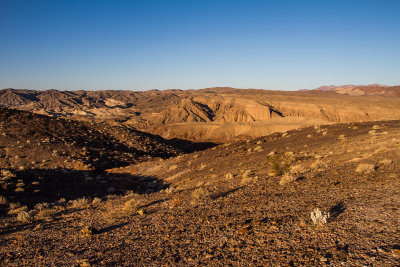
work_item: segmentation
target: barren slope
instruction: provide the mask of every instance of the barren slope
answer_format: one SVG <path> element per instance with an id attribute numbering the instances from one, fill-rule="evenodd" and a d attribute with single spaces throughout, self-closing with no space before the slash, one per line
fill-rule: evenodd
<path id="1" fill-rule="evenodd" d="M 0 107 L 0 168 L 6 173 L 11 172 L 10 178 L 4 174 L 0 182 L 2 188 L 0 194 L 11 201 L 34 204 L 43 201 L 54 201 L 60 198 L 73 198 L 83 195 L 104 195 L 110 187 L 114 187 L 110 190 L 117 193 L 126 190 L 127 186 L 130 188 L 135 184 L 131 181 L 114 185 L 100 177 L 106 169 L 124 166 L 154 158 L 165 158 L 178 155 L 188 151 L 205 148 L 208 144 L 194 144 L 178 140 L 174 142 L 166 140 L 160 137 L 138 131 L 132 128 L 120 126 L 112 126 L 105 123 L 89 123 L 60 118 L 56 118 Z M 122 178 L 113 177 L 118 180 Z"/>
<path id="2" fill-rule="evenodd" d="M 392 266 L 400 264 L 400 217 L 399 176 L 400 121 L 395 121 L 332 125 L 302 129 L 219 146 L 213 149 L 163 160 L 148 161 L 130 166 L 108 170 L 109 175 L 118 175 L 123 180 L 128 178 L 142 184 L 141 191 L 134 188 L 124 196 L 111 196 L 93 204 L 69 205 L 52 203 L 45 213 L 35 210 L 31 212 L 33 222 L 18 222 L 14 215 L 2 216 L 0 260 L 10 265 L 66 265 L 90 264 L 97 265 L 201 265 L 342 265 L 356 266 L 365 265 L 381 265 Z M 318 224 L 314 224 L 310 215 L 316 208 L 329 213 L 326 224 L 323 220 Z M 146 177 L 152 177 L 160 183 L 157 188 L 146 182 Z M 104 180 L 112 179 L 105 176 Z"/>

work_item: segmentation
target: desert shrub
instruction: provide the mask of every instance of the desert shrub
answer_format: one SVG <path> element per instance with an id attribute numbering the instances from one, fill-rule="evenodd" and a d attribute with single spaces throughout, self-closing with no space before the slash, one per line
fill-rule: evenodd
<path id="1" fill-rule="evenodd" d="M 319 159 L 317 160 L 309 166 L 313 169 L 318 171 L 322 171 L 324 170 L 328 167 L 327 163 L 323 162 L 323 161 Z"/>
<path id="2" fill-rule="evenodd" d="M 35 213 L 36 211 L 35 218 L 46 218 L 50 217 L 50 216 L 55 214 L 56 212 L 60 210 L 60 206 L 59 205 L 57 210 L 57 207 L 50 208 L 47 206 L 48 207 L 43 207 L 39 210 L 34 209 Z"/>
<path id="3" fill-rule="evenodd" d="M 89 199 L 85 197 L 81 198 L 80 198 L 73 200 L 69 201 L 69 206 L 72 208 L 81 208 L 86 207 L 89 203 Z"/>
<path id="4" fill-rule="evenodd" d="M 243 177 L 244 179 L 249 178 L 249 177 L 251 174 L 251 170 L 245 170 L 242 175 L 242 179 Z"/>
<path id="5" fill-rule="evenodd" d="M 19 187 L 15 189 L 15 192 L 19 192 L 20 193 L 25 191 L 24 188 L 20 187 Z"/>
<path id="6" fill-rule="evenodd" d="M 136 211 L 138 209 L 140 202 L 137 198 L 133 198 L 125 202 L 124 203 L 123 209 L 126 211 Z"/>
<path id="7" fill-rule="evenodd" d="M 101 198 L 95 197 L 92 202 L 92 204 L 96 204 L 102 202 Z"/>
<path id="8" fill-rule="evenodd" d="M 234 177 L 232 173 L 227 173 L 226 175 L 225 173 L 225 178 L 228 179 L 233 179 L 233 177 Z"/>
<path id="9" fill-rule="evenodd" d="M 330 216 L 329 212 L 325 212 L 320 210 L 319 208 L 315 208 L 311 213 L 310 216 L 313 223 L 317 225 L 322 225 L 327 223 Z"/>
<path id="10" fill-rule="evenodd" d="M 291 182 L 296 180 L 297 179 L 296 176 L 295 176 L 288 174 L 284 174 L 279 181 L 279 183 L 282 187 L 283 186 Z"/>
<path id="11" fill-rule="evenodd" d="M 31 214 L 26 211 L 23 211 L 19 212 L 17 216 L 17 220 L 22 222 L 29 223 L 33 221 L 33 218 Z"/>
<path id="12" fill-rule="evenodd" d="M 97 230 L 94 228 L 90 226 L 87 226 L 83 227 L 80 231 L 81 236 L 83 237 L 87 237 L 91 236 L 96 233 L 97 233 Z"/>
<path id="13" fill-rule="evenodd" d="M 0 197 L 0 205 L 4 205 L 8 203 L 7 199 L 5 198 L 7 197 L 1 196 Z"/>
<path id="14" fill-rule="evenodd" d="M 16 175 L 12 172 L 11 171 L 6 169 L 2 169 L 1 172 L 2 180 L 8 180 L 16 177 Z"/>
<path id="15" fill-rule="evenodd" d="M 180 194 L 176 194 L 176 196 L 175 194 L 171 200 L 170 207 L 172 208 L 176 207 L 181 206 L 185 203 L 185 198 Z"/>
<path id="16" fill-rule="evenodd" d="M 358 165 L 356 169 L 356 172 L 361 174 L 365 174 L 372 173 L 374 170 L 375 172 L 376 166 L 373 164 L 362 163 Z"/>
<path id="17" fill-rule="evenodd" d="M 20 203 L 10 203 L 10 207 L 8 213 L 9 215 L 16 214 L 17 214 L 23 211 L 27 211 L 28 210 L 27 206 L 22 206 L 22 208 L 19 204 Z M 11 205 L 13 204 L 17 204 L 18 205 Z"/>
<path id="18" fill-rule="evenodd" d="M 290 162 L 284 159 L 279 155 L 274 155 L 271 159 L 271 170 L 269 174 L 271 176 L 280 176 L 290 171 Z"/>
<path id="19" fill-rule="evenodd" d="M 164 190 L 165 193 L 170 194 L 176 191 L 176 188 L 171 186 L 169 187 Z"/>
<path id="20" fill-rule="evenodd" d="M 45 202 L 41 203 L 39 203 L 34 206 L 34 209 L 38 211 L 41 211 L 47 208 L 49 208 L 49 204 Z"/>
<path id="21" fill-rule="evenodd" d="M 251 178 L 252 174 L 252 171 L 250 170 L 246 170 L 242 175 L 241 185 L 242 184 L 247 184 L 253 181 L 252 176 Z"/>
<path id="22" fill-rule="evenodd" d="M 25 185 L 25 183 L 21 182 L 20 182 L 16 184 L 16 187 L 24 187 Z"/>
<path id="23" fill-rule="evenodd" d="M 307 170 L 304 166 L 300 165 L 302 164 L 296 164 L 298 165 L 294 165 L 290 167 L 290 173 L 292 174 L 299 175 L 297 174 L 302 174 L 308 171 Z"/>
<path id="24" fill-rule="evenodd" d="M 203 188 L 199 188 L 195 189 L 192 193 L 192 195 L 193 199 L 198 200 L 200 200 L 206 198 L 207 194 L 207 191 Z"/>
<path id="25" fill-rule="evenodd" d="M 64 198 L 60 198 L 57 202 L 60 204 L 65 204 L 66 203 L 66 199 Z"/>
<path id="26" fill-rule="evenodd" d="M 206 168 L 208 166 L 204 164 L 202 164 L 199 166 L 199 170 L 202 170 Z"/>

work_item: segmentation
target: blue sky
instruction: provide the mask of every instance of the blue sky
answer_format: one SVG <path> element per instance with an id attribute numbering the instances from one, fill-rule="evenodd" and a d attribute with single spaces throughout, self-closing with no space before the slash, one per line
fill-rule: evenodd
<path id="1" fill-rule="evenodd" d="M 284 90 L 292 90 L 317 87 L 321 85 L 362 84 L 378 83 L 392 85 L 400 84 L 400 1 L 382 0 L 315 0 L 276 0 L 272 1 L 246 0 L 201 0 L 161 1 L 145 0 L 139 1 L 65 0 L 41 1 L 0 0 L 0 88 L 15 88 L 77 90 L 118 89 L 137 90 L 178 88 L 183 89 L 222 86 Z"/>

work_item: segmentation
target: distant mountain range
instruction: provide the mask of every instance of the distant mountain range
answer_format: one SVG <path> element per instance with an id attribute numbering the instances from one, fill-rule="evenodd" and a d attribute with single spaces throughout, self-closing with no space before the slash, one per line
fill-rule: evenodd
<path id="1" fill-rule="evenodd" d="M 331 91 L 340 94 L 344 94 L 356 96 L 369 95 L 395 96 L 397 97 L 400 96 L 400 86 L 390 86 L 378 84 L 372 84 L 368 85 L 347 85 L 337 86 L 335 85 L 323 86 L 313 89 L 317 91 Z"/>

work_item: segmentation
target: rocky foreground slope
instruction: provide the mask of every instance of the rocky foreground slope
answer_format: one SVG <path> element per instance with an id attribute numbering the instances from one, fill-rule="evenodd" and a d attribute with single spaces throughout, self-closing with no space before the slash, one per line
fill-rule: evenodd
<path id="1" fill-rule="evenodd" d="M 0 195 L 6 197 L 11 201 L 34 204 L 44 200 L 49 201 L 61 198 L 77 197 L 84 193 L 94 196 L 102 196 L 110 191 L 117 192 L 133 186 L 134 182 L 125 183 L 121 182 L 118 186 L 112 186 L 98 175 L 107 169 L 129 165 L 151 159 L 161 159 L 208 147 L 213 144 L 197 144 L 181 140 L 170 141 L 157 136 L 142 132 L 127 126 L 114 126 L 104 123 L 84 122 L 61 118 L 54 118 L 33 113 L 0 107 L 0 168 L 4 173 L 0 182 L 2 187 Z M 17 172 L 17 177 L 13 174 L 7 174 Z M 118 180 L 122 178 L 113 177 Z"/>
<path id="2" fill-rule="evenodd" d="M 114 193 L 98 198 L 82 194 L 79 199 L 60 199 L 34 206 L 21 206 L 2 197 L 0 224 L 0 262 L 18 267 L 22 265 L 123 266 L 173 265 L 177 266 L 204 265 L 337 265 L 360 266 L 371 265 L 394 266 L 400 264 L 400 198 L 398 192 L 400 185 L 399 149 L 400 145 L 400 121 L 384 121 L 309 127 L 238 142 L 227 143 L 211 149 L 162 160 L 158 159 L 122 167 L 109 169 L 98 176 L 114 188 L 126 180 L 135 181 L 136 185 L 122 195 Z M 25 182 L 16 169 L 13 177 Z M 96 184 L 96 179 L 87 179 L 86 183 Z"/>
<path id="3" fill-rule="evenodd" d="M 278 131 L 282 131 L 320 124 L 400 119 L 400 108 L 399 87 L 382 87 L 346 88 L 346 92 L 336 90 L 330 91 L 321 91 L 317 90 L 293 92 L 281 91 L 256 90 L 252 89 L 244 90 L 229 88 L 212 88 L 200 90 L 167 90 L 163 91 L 153 90 L 144 92 L 122 91 L 61 91 L 53 90 L 43 91 L 4 89 L 0 91 L 0 105 L 48 115 L 85 120 L 107 121 L 119 125 L 128 125 L 167 138 L 175 138 L 205 141 L 225 142 L 230 140 L 252 138 L 269 134 Z M 350 92 L 363 92 L 355 94 Z"/>

